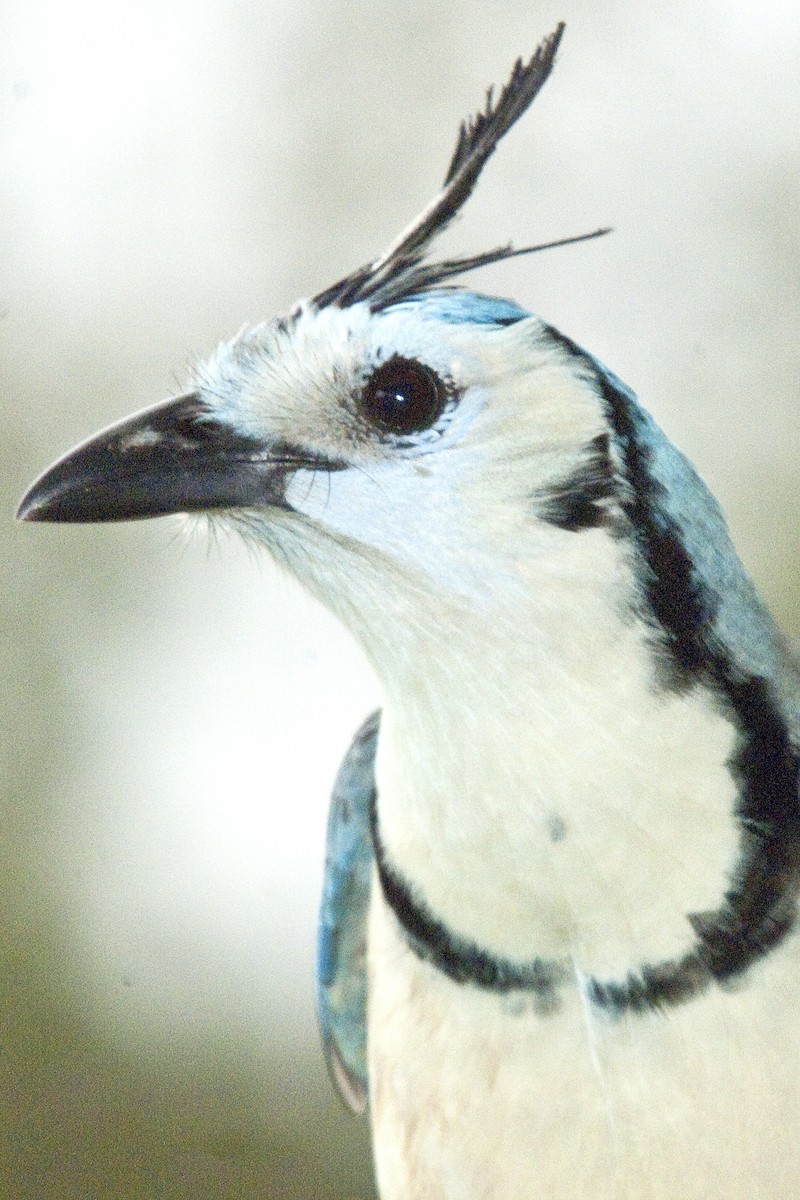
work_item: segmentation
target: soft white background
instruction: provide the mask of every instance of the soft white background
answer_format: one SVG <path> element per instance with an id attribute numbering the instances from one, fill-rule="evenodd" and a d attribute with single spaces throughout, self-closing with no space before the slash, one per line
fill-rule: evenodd
<path id="1" fill-rule="evenodd" d="M 593 351 L 632 385 L 721 497 L 743 556 L 781 623 L 800 632 L 798 549 L 800 418 L 800 186 L 800 7 L 791 0 L 635 0 L 480 3 L 127 0 L 5 0 L 0 17 L 0 396 L 2 422 L 0 766 L 3 772 L 0 873 L 0 1194 L 24 1197 L 301 1197 L 369 1194 L 366 1140 L 332 1099 L 317 1047 L 313 1011 L 313 940 L 329 784 L 351 733 L 379 696 L 366 665 L 336 624 L 272 566 L 230 541 L 211 547 L 177 520 L 102 528 L 14 527 L 10 515 L 23 486 L 54 457 L 97 427 L 179 388 L 187 365 L 246 322 L 281 312 L 375 254 L 432 195 L 447 163 L 458 122 L 561 17 L 569 23 L 554 78 L 499 152 L 442 251 L 467 254 L 513 238 L 519 245 L 612 224 L 611 238 L 483 271 L 474 286 L 517 298 Z"/>

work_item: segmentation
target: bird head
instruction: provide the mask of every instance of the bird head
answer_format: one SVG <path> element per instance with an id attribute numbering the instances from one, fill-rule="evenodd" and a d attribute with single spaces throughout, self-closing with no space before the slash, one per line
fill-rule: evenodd
<path id="1" fill-rule="evenodd" d="M 585 372 L 543 322 L 510 302 L 455 288 L 447 282 L 464 271 L 542 247 L 500 248 L 469 258 L 432 263 L 428 246 L 464 204 L 499 139 L 528 107 L 550 72 L 563 27 L 559 26 L 526 64 L 518 61 L 495 103 L 489 91 L 485 109 L 463 125 L 441 191 L 383 254 L 279 319 L 245 329 L 196 369 L 188 391 L 107 428 L 70 452 L 33 484 L 20 505 L 19 516 L 28 520 L 85 522 L 122 520 L 174 513 L 203 513 L 260 541 L 375 648 L 387 609 L 403 622 L 457 616 L 463 596 L 479 607 L 501 589 L 506 599 L 528 589 L 521 563 L 546 550 L 570 519 L 571 487 L 577 473 L 595 482 L 580 519 L 598 525 L 608 516 L 603 482 L 613 471 L 601 400 Z"/>

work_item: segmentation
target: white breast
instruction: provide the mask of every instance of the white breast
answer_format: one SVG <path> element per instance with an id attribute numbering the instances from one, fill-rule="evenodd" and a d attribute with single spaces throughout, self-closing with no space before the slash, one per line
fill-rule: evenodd
<path id="1" fill-rule="evenodd" d="M 369 1029 L 370 1092 L 377 1174 L 382 1200 L 774 1200 L 800 1195 L 800 1020 L 797 1015 L 800 946 L 796 937 L 755 967 L 736 991 L 715 990 L 667 1012 L 605 1019 L 588 1008 L 576 983 L 564 992 L 558 1010 L 543 1015 L 531 1005 L 452 983 L 415 957 L 400 938 L 394 917 L 378 898 L 371 914 Z"/>
<path id="2" fill-rule="evenodd" d="M 419 683 L 405 686 L 403 708 L 386 703 L 377 764 L 380 832 L 391 861 L 435 916 L 452 931 L 495 954 L 513 959 L 552 958 L 569 961 L 588 974 L 620 979 L 643 964 L 683 956 L 695 942 L 688 914 L 717 910 L 730 884 L 739 851 L 740 832 L 735 818 L 736 784 L 729 767 L 739 736 L 715 695 L 701 686 L 684 692 L 664 691 L 655 675 L 652 652 L 643 626 L 609 617 L 610 604 L 594 613 L 585 596 L 570 597 L 570 579 L 552 603 L 558 656 L 548 646 L 545 616 L 537 620 L 543 645 L 525 646 L 501 626 L 496 637 L 452 633 L 449 646 L 440 643 Z M 562 613 L 571 603 L 588 610 L 568 641 L 560 633 Z M 454 705 L 452 687 L 461 689 Z"/>

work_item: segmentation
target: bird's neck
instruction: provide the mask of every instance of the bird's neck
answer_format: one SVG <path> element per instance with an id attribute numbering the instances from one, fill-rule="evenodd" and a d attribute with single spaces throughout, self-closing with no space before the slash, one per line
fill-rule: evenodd
<path id="1" fill-rule="evenodd" d="M 654 655 L 652 635 L 609 587 L 594 582 L 583 573 L 525 582 L 526 605 L 455 614 L 436 630 L 414 630 L 415 648 L 401 641 L 383 672 L 387 690 L 377 766 L 379 834 L 393 870 L 442 928 L 508 960 L 558 959 L 594 976 L 623 977 L 643 964 L 679 959 L 693 942 L 689 914 L 718 910 L 736 861 L 739 833 L 735 819 L 736 785 L 728 766 L 736 747 L 736 732 L 713 694 L 703 687 L 665 691 Z"/>

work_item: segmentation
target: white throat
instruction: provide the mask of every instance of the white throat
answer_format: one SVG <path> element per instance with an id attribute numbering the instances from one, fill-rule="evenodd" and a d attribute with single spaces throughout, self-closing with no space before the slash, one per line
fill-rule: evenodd
<path id="1" fill-rule="evenodd" d="M 551 957 L 572 963 L 577 973 L 621 980 L 644 965 L 682 957 L 695 944 L 688 914 L 718 910 L 730 881 L 740 839 L 734 816 L 736 787 L 727 765 L 736 749 L 736 732 L 712 695 L 701 686 L 682 693 L 663 690 L 645 627 L 625 608 L 621 583 L 602 590 L 599 579 L 629 582 L 623 547 L 599 531 L 574 540 L 583 559 L 574 574 L 562 560 L 554 570 L 551 555 L 537 561 L 526 584 L 527 609 L 488 605 L 481 614 L 452 614 L 414 655 L 406 654 L 402 636 L 390 661 L 377 663 L 388 689 L 377 763 L 380 830 L 390 860 L 433 915 L 451 931 L 493 954 L 519 961 Z"/>

